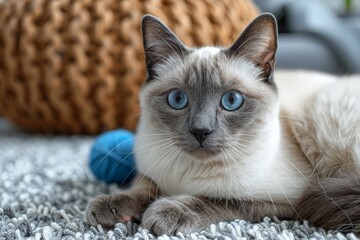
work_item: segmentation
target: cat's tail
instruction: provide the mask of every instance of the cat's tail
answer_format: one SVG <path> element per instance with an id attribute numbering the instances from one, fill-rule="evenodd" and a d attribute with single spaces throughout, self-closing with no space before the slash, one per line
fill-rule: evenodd
<path id="1" fill-rule="evenodd" d="M 321 178 L 314 182 L 314 184 L 305 192 L 296 208 L 298 220 L 307 220 L 311 223 L 328 230 L 337 230 L 341 232 L 351 232 L 360 233 L 360 177 L 337 178 L 329 177 L 327 178 Z"/>

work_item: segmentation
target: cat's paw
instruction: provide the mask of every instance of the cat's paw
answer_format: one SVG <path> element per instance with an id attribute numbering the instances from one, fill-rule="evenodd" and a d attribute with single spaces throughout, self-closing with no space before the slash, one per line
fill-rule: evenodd
<path id="1" fill-rule="evenodd" d="M 169 235 L 173 235 L 179 232 L 186 234 L 195 232 L 203 229 L 206 226 L 203 226 L 200 216 L 192 211 L 187 207 L 184 204 L 166 199 L 159 199 L 150 205 L 149 207 L 145 212 L 142 219 L 142 223 L 145 228 L 149 230 L 153 233 L 159 236 L 164 234 Z"/>
<path id="2" fill-rule="evenodd" d="M 88 224 L 95 226 L 100 225 L 107 229 L 112 228 L 117 223 L 123 223 L 131 221 L 139 221 L 143 210 L 139 205 L 135 198 L 130 195 L 126 194 L 119 194 L 112 196 L 99 196 L 89 204 L 86 211 L 85 220 Z"/>

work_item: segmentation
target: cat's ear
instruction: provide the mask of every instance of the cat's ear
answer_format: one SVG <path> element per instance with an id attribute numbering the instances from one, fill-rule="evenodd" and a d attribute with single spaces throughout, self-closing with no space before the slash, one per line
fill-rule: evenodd
<path id="1" fill-rule="evenodd" d="M 250 24 L 242 33 L 232 46 L 225 51 L 230 57 L 239 57 L 247 59 L 253 62 L 258 66 L 262 68 L 263 72 L 262 76 L 265 80 L 272 81 L 272 73 L 274 68 L 275 62 L 275 56 L 277 48 L 277 25 L 275 17 L 269 13 L 264 13 L 255 18 Z"/>
<path id="2" fill-rule="evenodd" d="M 152 70 L 155 65 L 163 62 L 171 56 L 177 55 L 182 58 L 186 51 L 186 47 L 179 39 L 162 21 L 155 17 L 151 15 L 145 15 L 142 19 L 142 29 L 143 43 L 145 54 L 148 74 L 152 75 L 156 73 Z"/>

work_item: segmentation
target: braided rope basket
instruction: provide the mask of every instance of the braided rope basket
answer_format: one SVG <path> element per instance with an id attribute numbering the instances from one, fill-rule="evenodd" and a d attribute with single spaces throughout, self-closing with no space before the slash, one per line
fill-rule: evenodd
<path id="1" fill-rule="evenodd" d="M 0 5 L 0 113 L 28 131 L 45 133 L 92 134 L 120 127 L 135 130 L 139 113 L 138 92 L 145 78 L 145 70 L 140 25 L 142 14 L 149 13 L 158 16 L 178 34 L 185 44 L 190 46 L 207 45 L 228 45 L 258 13 L 257 9 L 250 0 L 146 0 L 3 0 Z"/>

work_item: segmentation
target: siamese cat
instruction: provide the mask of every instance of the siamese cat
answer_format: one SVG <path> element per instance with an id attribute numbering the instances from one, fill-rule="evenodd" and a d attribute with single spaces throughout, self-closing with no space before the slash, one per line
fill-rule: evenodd
<path id="1" fill-rule="evenodd" d="M 138 127 L 134 151 L 136 159 L 138 175 L 131 188 L 124 192 L 110 196 L 99 196 L 89 204 L 86 214 L 86 221 L 92 225 L 100 224 L 109 229 L 119 222 L 138 221 L 156 235 L 194 232 L 204 229 L 212 223 L 241 219 L 260 221 L 265 216 L 277 216 L 283 219 L 308 220 L 317 226 L 340 231 L 360 231 L 360 76 L 342 78 L 318 73 L 294 72 L 274 72 L 277 43 L 277 26 L 275 18 L 269 13 L 259 15 L 229 48 L 213 47 L 189 48 L 162 22 L 154 16 L 145 15 L 142 20 L 143 43 L 146 57 L 147 78 L 140 95 L 142 113 Z"/>

